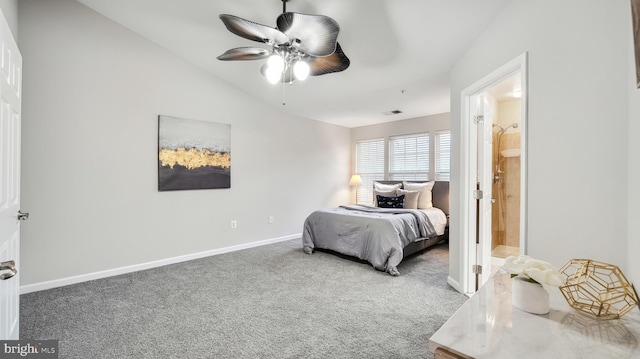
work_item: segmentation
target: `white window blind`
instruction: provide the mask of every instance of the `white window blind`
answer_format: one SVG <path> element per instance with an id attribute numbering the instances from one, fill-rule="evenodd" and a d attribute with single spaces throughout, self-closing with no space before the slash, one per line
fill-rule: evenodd
<path id="1" fill-rule="evenodd" d="M 360 204 L 373 204 L 373 182 L 376 180 L 384 180 L 384 139 L 372 139 L 370 140 L 364 140 L 356 142 L 356 174 L 360 175 L 362 179 L 362 184 L 357 188 L 356 202 Z"/>
<path id="2" fill-rule="evenodd" d="M 402 136 L 394 136 L 389 138 L 389 180 L 429 180 L 429 133 L 422 133 Z"/>
<path id="3" fill-rule="evenodd" d="M 445 181 L 450 181 L 450 171 L 451 149 L 451 136 L 450 131 L 446 131 L 440 131 L 436 132 L 436 139 L 435 137 L 436 144 L 435 173 L 436 171 L 435 178 L 436 180 Z"/>

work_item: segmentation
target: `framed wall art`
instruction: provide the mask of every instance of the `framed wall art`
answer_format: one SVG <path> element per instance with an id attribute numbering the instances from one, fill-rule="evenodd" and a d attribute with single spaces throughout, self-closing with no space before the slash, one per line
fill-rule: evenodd
<path id="1" fill-rule="evenodd" d="M 185 119 L 160 115 L 158 119 L 158 191 L 230 188 L 231 157 L 230 144 L 230 125 L 210 122 Z"/>

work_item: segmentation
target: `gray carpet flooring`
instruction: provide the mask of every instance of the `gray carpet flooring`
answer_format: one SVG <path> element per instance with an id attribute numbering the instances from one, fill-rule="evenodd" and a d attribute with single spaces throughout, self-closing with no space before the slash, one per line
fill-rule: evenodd
<path id="1" fill-rule="evenodd" d="M 118 276 L 22 295 L 20 309 L 20 338 L 37 340 L 59 339 L 60 358 L 431 358 L 427 348 L 429 338 L 467 298 L 447 285 L 448 244 L 442 244 L 407 259 L 399 265 L 400 277 L 394 277 L 374 269 L 368 264 L 342 258 L 331 253 L 317 252 L 311 255 L 304 254 L 298 239 Z"/>

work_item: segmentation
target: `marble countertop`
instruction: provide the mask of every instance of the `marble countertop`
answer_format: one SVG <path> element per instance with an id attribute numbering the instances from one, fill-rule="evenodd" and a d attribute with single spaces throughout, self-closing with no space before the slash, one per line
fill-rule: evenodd
<path id="1" fill-rule="evenodd" d="M 640 310 L 636 307 L 619 319 L 607 320 L 584 314 L 570 307 L 558 289 L 553 287 L 550 297 L 550 313 L 543 315 L 530 314 L 513 307 L 511 301 L 511 280 L 508 274 L 499 270 L 492 278 L 460 308 L 429 340 L 429 349 L 432 353 L 439 347 L 473 358 L 640 358 Z"/>

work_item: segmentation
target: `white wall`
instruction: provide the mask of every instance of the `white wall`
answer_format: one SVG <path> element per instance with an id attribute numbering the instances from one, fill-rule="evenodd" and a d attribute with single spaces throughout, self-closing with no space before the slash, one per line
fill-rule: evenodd
<path id="1" fill-rule="evenodd" d="M 13 35 L 14 39 L 18 42 L 18 0 L 0 0 L 0 7 L 9 26 Z"/>
<path id="2" fill-rule="evenodd" d="M 510 125 L 514 123 L 521 125 L 521 99 L 515 99 L 513 100 L 505 101 L 497 103 L 497 110 L 496 115 L 494 119 L 494 123 L 501 125 L 506 126 Z M 521 132 L 521 127 L 509 129 L 510 133 L 517 132 Z"/>
<path id="3" fill-rule="evenodd" d="M 22 208 L 32 215 L 22 226 L 22 286 L 204 251 L 293 235 L 301 232 L 305 217 L 317 208 L 341 204 L 347 201 L 350 154 L 350 129 L 280 114 L 238 90 L 74 1 L 70 0 L 20 0 L 19 5 L 20 47 L 24 58 L 22 172 Z M 157 118 L 159 114 L 199 120 L 231 124 L 232 189 L 157 192 Z M 229 228 L 232 219 L 238 220 L 238 229 Z M 275 217 L 275 224 L 267 224 L 269 214 Z"/>
<path id="4" fill-rule="evenodd" d="M 416 133 L 425 132 L 433 132 L 441 130 L 446 130 L 450 129 L 450 115 L 448 113 L 433 115 L 416 118 L 373 125 L 356 127 L 351 129 L 351 133 L 352 145 L 355 146 L 355 142 L 360 140 Z"/>
<path id="5" fill-rule="evenodd" d="M 629 264 L 639 259 L 638 250 L 627 256 L 627 186 L 629 105 L 628 74 L 629 1 L 587 0 L 512 0 L 451 69 L 451 119 L 453 147 L 459 149 L 461 91 L 524 52 L 529 52 L 528 187 L 528 254 L 560 266 L 572 258 L 591 258 L 616 264 L 625 270 Z M 454 151 L 452 162 L 452 193 L 450 245 L 450 277 L 460 282 L 460 194 L 460 153 Z"/>
<path id="6" fill-rule="evenodd" d="M 628 146 L 628 169 L 629 173 L 628 182 L 628 212 L 627 216 L 628 222 L 627 269 L 625 273 L 629 280 L 633 282 L 638 291 L 640 287 L 640 220 L 640 177 L 640 161 L 638 161 L 638 154 L 640 154 L 640 92 L 636 85 L 636 72 L 631 17 L 630 14 L 627 21 L 628 25 L 627 29 L 629 36 L 628 47 L 629 63 L 629 72 L 628 79 L 629 87 Z"/>

